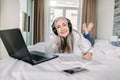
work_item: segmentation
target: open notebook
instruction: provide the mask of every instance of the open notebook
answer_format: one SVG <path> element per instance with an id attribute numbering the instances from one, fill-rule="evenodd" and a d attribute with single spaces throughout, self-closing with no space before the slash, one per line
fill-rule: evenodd
<path id="1" fill-rule="evenodd" d="M 84 64 L 88 62 L 89 61 L 84 59 L 80 56 L 82 55 L 78 55 L 73 53 L 74 54 L 67 54 L 61 55 L 59 56 L 59 60 L 64 64 Z"/>
<path id="2" fill-rule="evenodd" d="M 102 64 L 94 58 L 90 60 L 86 60 L 82 58 L 80 54 L 70 53 L 72 54 L 64 54 L 60 55 L 62 54 L 59 55 L 59 59 L 62 64 L 73 66 L 79 66 L 84 67 L 88 65 L 93 65 Z"/>

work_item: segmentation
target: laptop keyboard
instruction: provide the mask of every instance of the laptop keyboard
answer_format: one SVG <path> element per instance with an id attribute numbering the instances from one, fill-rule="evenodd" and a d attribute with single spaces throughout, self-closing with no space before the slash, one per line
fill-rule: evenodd
<path id="1" fill-rule="evenodd" d="M 56 55 L 49 54 L 41 52 L 35 51 L 30 51 L 30 55 L 32 59 L 33 62 L 35 63 L 42 62 L 52 59 L 59 57 Z"/>
<path id="2" fill-rule="evenodd" d="M 46 58 L 45 57 L 33 54 L 30 54 L 32 59 L 36 61 L 42 60 Z"/>

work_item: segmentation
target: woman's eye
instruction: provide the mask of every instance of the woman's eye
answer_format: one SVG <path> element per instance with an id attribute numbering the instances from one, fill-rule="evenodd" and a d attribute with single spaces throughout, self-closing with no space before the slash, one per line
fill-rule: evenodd
<path id="1" fill-rule="evenodd" d="M 59 26 L 55 27 L 58 29 L 61 27 Z"/>
<path id="2" fill-rule="evenodd" d="M 66 24 L 63 24 L 63 26 L 66 26 Z"/>

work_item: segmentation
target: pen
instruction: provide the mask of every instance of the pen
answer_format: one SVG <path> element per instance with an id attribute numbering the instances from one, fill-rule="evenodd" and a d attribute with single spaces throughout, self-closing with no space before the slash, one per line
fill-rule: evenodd
<path id="1" fill-rule="evenodd" d="M 90 51 L 92 47 L 91 47 L 83 54 L 85 55 Z"/>

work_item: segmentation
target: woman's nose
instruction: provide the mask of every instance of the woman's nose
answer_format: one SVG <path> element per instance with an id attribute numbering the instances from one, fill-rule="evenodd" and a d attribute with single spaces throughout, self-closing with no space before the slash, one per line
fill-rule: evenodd
<path id="1" fill-rule="evenodd" d="M 64 30 L 64 27 L 61 27 L 61 30 Z"/>
<path id="2" fill-rule="evenodd" d="M 64 29 L 64 26 L 61 26 L 61 29 Z"/>

